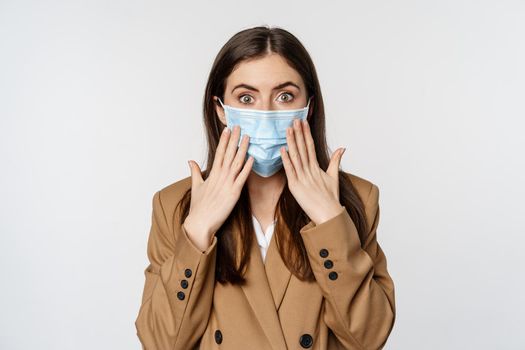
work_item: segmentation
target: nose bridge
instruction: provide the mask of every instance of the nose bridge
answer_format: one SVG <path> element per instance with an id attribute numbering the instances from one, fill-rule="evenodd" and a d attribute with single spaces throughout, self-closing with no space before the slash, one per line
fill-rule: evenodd
<path id="1" fill-rule="evenodd" d="M 262 104 L 261 109 L 266 110 L 273 110 L 272 105 L 272 101 L 273 101 L 271 96 L 267 96 L 262 98 Z"/>

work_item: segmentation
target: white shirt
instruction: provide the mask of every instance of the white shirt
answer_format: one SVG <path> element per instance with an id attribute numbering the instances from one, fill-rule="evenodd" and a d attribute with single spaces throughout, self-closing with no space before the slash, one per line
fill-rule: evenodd
<path id="1" fill-rule="evenodd" d="M 275 224 L 277 220 L 274 220 L 268 227 L 264 233 L 260 224 L 254 215 L 252 215 L 252 219 L 257 239 L 260 248 L 263 261 L 265 260 L 266 253 L 272 237 L 274 230 Z"/>

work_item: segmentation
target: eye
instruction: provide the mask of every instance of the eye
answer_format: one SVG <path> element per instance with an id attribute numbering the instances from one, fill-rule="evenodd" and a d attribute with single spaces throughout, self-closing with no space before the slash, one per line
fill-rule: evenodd
<path id="1" fill-rule="evenodd" d="M 242 104 L 248 104 L 250 103 L 250 99 L 253 100 L 253 97 L 249 95 L 245 94 L 243 95 L 241 95 L 239 99 Z"/>
<path id="2" fill-rule="evenodd" d="M 280 97 L 285 96 L 284 101 L 282 98 L 281 101 L 284 102 L 288 102 L 292 100 L 293 100 L 294 97 L 293 94 L 286 92 L 278 96 Z M 286 97 L 287 96 L 289 97 Z"/>

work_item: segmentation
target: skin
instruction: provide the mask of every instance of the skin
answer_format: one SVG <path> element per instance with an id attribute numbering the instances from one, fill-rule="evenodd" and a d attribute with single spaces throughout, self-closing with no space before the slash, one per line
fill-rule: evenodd
<path id="1" fill-rule="evenodd" d="M 241 144 L 237 147 L 240 135 L 240 127 L 236 125 L 231 133 L 228 128 L 222 133 L 210 174 L 205 182 L 202 178 L 200 168 L 196 162 L 189 161 L 192 178 L 192 196 L 189 215 L 183 224 L 191 241 L 204 252 L 211 243 L 214 235 L 230 214 L 240 195 L 242 188 L 246 182 L 250 196 L 253 215 L 257 218 L 264 231 L 274 220 L 273 214 L 279 197 L 286 184 L 301 207 L 317 226 L 339 214 L 343 209 L 339 201 L 338 171 L 344 148 L 340 148 L 332 154 L 329 166 L 326 172 L 320 168 L 316 158 L 313 138 L 307 121 L 302 122 L 296 119 L 291 127 L 287 128 L 287 137 L 288 151 L 282 146 L 283 168 L 271 177 L 262 177 L 251 170 L 253 158 L 244 161 L 250 138 L 246 134 Z M 242 62 L 227 78 L 223 104 L 235 107 L 266 110 L 297 109 L 305 107 L 308 101 L 305 85 L 299 73 L 294 69 L 278 54 L 271 54 L 261 58 Z M 216 112 L 221 122 L 226 125 L 225 113 L 221 105 L 217 105 Z M 285 82 L 291 82 L 297 86 L 291 85 L 275 88 Z"/>

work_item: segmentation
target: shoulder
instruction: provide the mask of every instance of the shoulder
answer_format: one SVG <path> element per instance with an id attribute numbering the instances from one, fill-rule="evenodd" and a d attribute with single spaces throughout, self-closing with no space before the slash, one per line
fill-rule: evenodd
<path id="1" fill-rule="evenodd" d="M 154 195 L 154 199 L 158 200 L 161 205 L 163 210 L 166 214 L 170 213 L 171 214 L 175 212 L 175 208 L 186 192 L 187 190 L 191 189 L 191 176 L 188 176 L 166 185 L 157 190 Z"/>
<path id="2" fill-rule="evenodd" d="M 356 175 L 349 172 L 341 171 L 351 182 L 358 194 L 362 200 L 365 206 L 374 205 L 374 202 L 377 202 L 379 195 L 379 189 L 377 185 L 370 180 Z"/>

